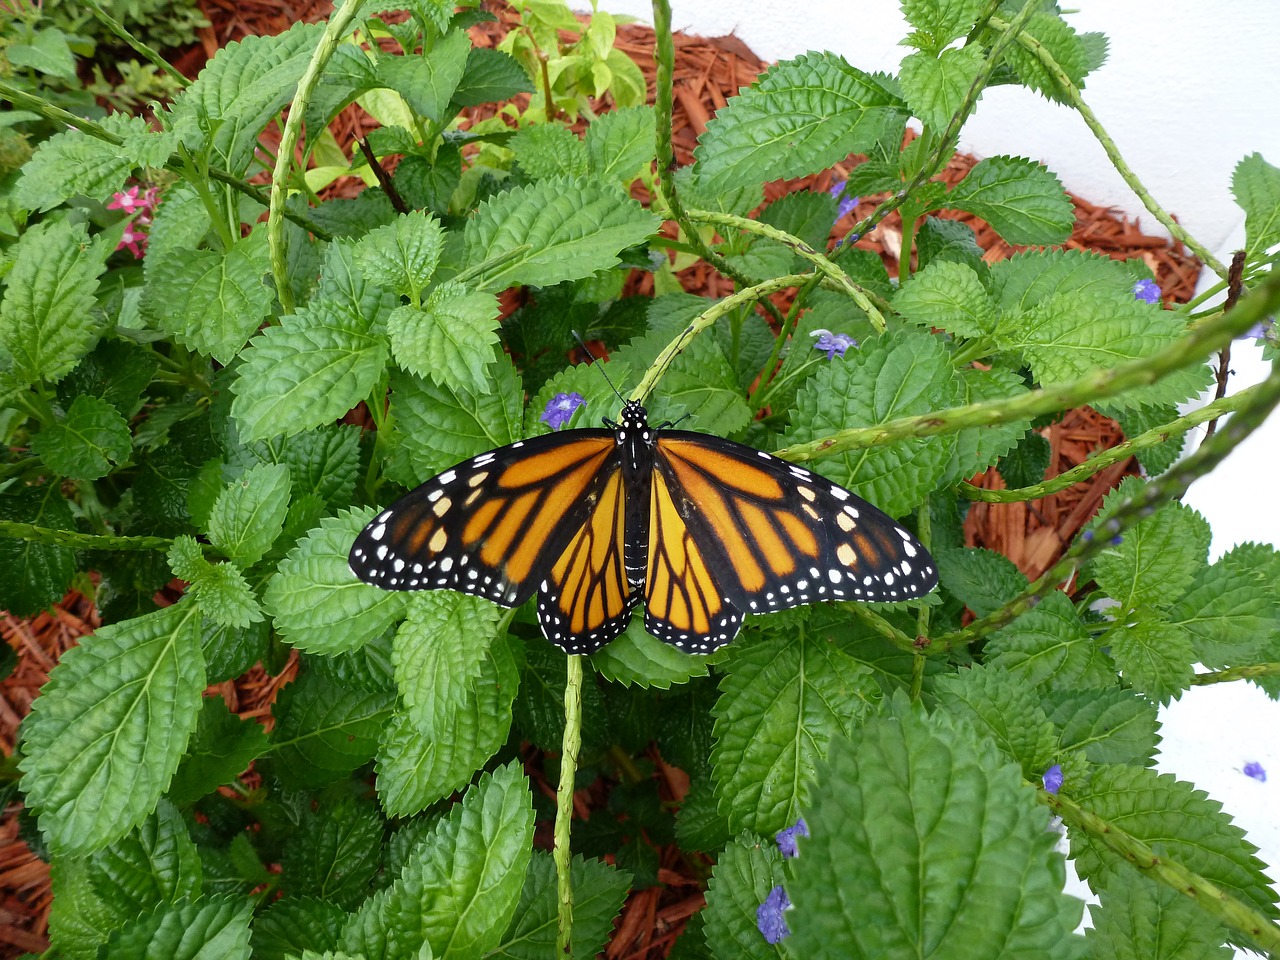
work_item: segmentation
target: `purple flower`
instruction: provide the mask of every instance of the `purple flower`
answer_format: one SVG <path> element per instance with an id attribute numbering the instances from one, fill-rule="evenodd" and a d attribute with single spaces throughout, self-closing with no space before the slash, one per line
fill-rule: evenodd
<path id="1" fill-rule="evenodd" d="M 1119 546 L 1123 541 L 1123 536 L 1118 534 L 1110 539 L 1109 543 L 1114 546 Z"/>
<path id="2" fill-rule="evenodd" d="M 783 916 L 785 910 L 790 909 L 792 905 L 782 886 L 778 885 L 773 888 L 766 899 L 757 910 L 757 925 L 766 942 L 774 945 L 791 934 Z"/>
<path id="3" fill-rule="evenodd" d="M 798 856 L 797 837 L 802 836 L 806 837 L 810 836 L 805 820 L 801 817 L 795 825 L 784 829 L 775 835 L 776 841 L 784 857 L 789 858 Z"/>
<path id="4" fill-rule="evenodd" d="M 1143 279 L 1136 282 L 1133 286 L 1132 291 L 1135 299 L 1150 304 L 1155 304 L 1159 302 L 1161 297 L 1161 291 L 1159 286 L 1154 280 L 1148 279 Z"/>
<path id="5" fill-rule="evenodd" d="M 1043 787 L 1048 793 L 1056 795 L 1061 788 L 1064 779 L 1061 765 L 1055 763 L 1045 772 L 1042 778 Z"/>
<path id="6" fill-rule="evenodd" d="M 1252 761 L 1244 765 L 1243 774 L 1260 782 L 1266 782 L 1267 777 L 1266 772 L 1260 763 Z"/>
<path id="7" fill-rule="evenodd" d="M 826 352 L 829 360 L 838 355 L 843 358 L 847 349 L 852 346 L 856 348 L 858 344 L 855 339 L 845 333 L 835 333 L 826 329 L 816 329 L 809 334 L 817 339 L 814 345 L 814 349 Z"/>
<path id="8" fill-rule="evenodd" d="M 1275 317 L 1269 316 L 1260 321 L 1246 331 L 1234 338 L 1238 340 L 1259 339 L 1266 337 L 1269 330 L 1275 326 Z"/>
<path id="9" fill-rule="evenodd" d="M 558 393 L 549 401 L 540 419 L 553 430 L 559 430 L 567 424 L 577 409 L 585 403 L 583 396 L 576 392 L 569 393 Z"/>
<path id="10" fill-rule="evenodd" d="M 849 213 L 859 204 L 860 198 L 856 196 L 847 196 L 844 192 L 847 185 L 847 181 L 838 180 L 833 183 L 828 192 L 838 200 L 837 220 Z"/>

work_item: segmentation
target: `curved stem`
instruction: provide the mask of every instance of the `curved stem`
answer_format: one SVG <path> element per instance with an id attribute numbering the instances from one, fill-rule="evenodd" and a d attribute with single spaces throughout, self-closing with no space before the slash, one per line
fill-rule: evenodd
<path id="1" fill-rule="evenodd" d="M 581 692 L 583 673 L 582 656 L 570 655 L 566 659 L 565 722 L 561 760 L 560 779 L 557 792 L 557 811 L 554 829 L 554 859 L 557 876 L 558 906 L 557 955 L 568 956 L 571 952 L 571 939 L 573 912 L 573 892 L 570 874 L 571 865 L 570 830 L 573 811 L 573 791 L 581 741 Z"/>
<path id="2" fill-rule="evenodd" d="M 98 0 L 81 0 L 103 24 L 135 51 L 178 82 L 184 88 L 190 85 L 191 81 L 166 60 L 156 51 L 135 36 L 103 9 Z"/>
<path id="3" fill-rule="evenodd" d="M 1192 685 L 1208 685 L 1245 679 L 1253 679 L 1269 676 L 1280 676 L 1280 663 L 1271 662 L 1241 666 L 1194 675 L 1191 681 Z"/>

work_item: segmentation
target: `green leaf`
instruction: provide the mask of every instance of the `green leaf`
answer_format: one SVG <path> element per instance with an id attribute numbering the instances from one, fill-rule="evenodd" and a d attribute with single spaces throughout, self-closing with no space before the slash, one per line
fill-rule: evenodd
<path id="1" fill-rule="evenodd" d="M 988 336 L 994 332 L 997 320 L 995 305 L 976 271 L 963 263 L 938 260 L 913 275 L 908 283 L 902 285 L 893 299 L 892 306 L 908 320 L 922 327 L 944 329 L 960 337 Z"/>
<path id="2" fill-rule="evenodd" d="M 517 60 L 504 52 L 489 48 L 472 48 L 468 53 L 464 73 L 453 93 L 452 106 L 463 108 L 482 104 L 507 100 L 521 93 L 533 93 L 533 87 L 526 73 Z"/>
<path id="3" fill-rule="evenodd" d="M 1120 411 L 1116 418 L 1127 439 L 1133 439 L 1151 430 L 1177 420 L 1180 414 L 1176 406 L 1170 404 L 1154 407 L 1141 407 Z M 1164 472 L 1179 459 L 1185 444 L 1186 433 L 1163 434 L 1161 442 L 1154 446 L 1135 451 L 1135 455 L 1146 476 L 1154 478 Z"/>
<path id="4" fill-rule="evenodd" d="M 1037 606 L 989 637 L 985 649 L 988 665 L 997 666 L 1024 677 L 1038 686 L 1064 690 L 1110 686 L 1114 684 L 1114 668 L 1088 633 L 1065 594 L 1055 590 L 1043 598 Z"/>
<path id="5" fill-rule="evenodd" d="M 373 690 L 348 683 L 337 683 L 314 671 L 303 671 L 296 681 L 281 690 L 273 711 L 277 722 L 271 736 L 273 753 L 282 779 L 287 783 L 314 787 L 341 779 L 371 760 L 392 715 L 395 697 L 390 690 Z"/>
<path id="6" fill-rule="evenodd" d="M 362 94 L 381 86 L 376 65 L 369 55 L 353 42 L 339 43 L 325 67 L 323 81 L 316 86 L 306 107 L 305 120 L 306 139 L 305 148 L 310 150 L 339 111 Z"/>
<path id="7" fill-rule="evenodd" d="M 1132 288 L 1135 281 L 1145 274 L 1103 255 L 1083 250 L 1041 250 L 1020 252 L 1009 258 L 992 265 L 989 272 L 991 290 L 1003 314 L 1010 315 L 1030 314 L 1037 305 L 1057 294 L 1110 296 L 1116 301 L 1133 300 Z"/>
<path id="8" fill-rule="evenodd" d="M 393 223 L 376 228 L 361 238 L 354 250 L 355 263 L 368 281 L 390 288 L 402 296 L 416 297 L 432 278 L 444 245 L 444 232 L 438 220 L 423 211 L 412 211 L 398 217 Z"/>
<path id="9" fill-rule="evenodd" d="M 852 734 L 855 722 L 879 693 L 868 669 L 834 646 L 804 637 L 776 636 L 740 647 L 726 666 L 727 674 L 721 684 L 721 695 L 714 708 L 716 744 L 711 756 L 722 811 L 735 831 L 747 828 L 759 833 L 772 833 L 794 823 L 806 806 L 818 766 L 834 736 Z"/>
<path id="10" fill-rule="evenodd" d="M 268 739 L 261 724 L 252 720 L 244 720 L 232 713 L 220 696 L 203 699 L 196 728 L 189 747 L 167 791 L 167 795 L 172 802 L 179 805 L 191 804 L 219 787 L 236 779 L 253 760 L 266 753 L 269 747 Z"/>
<path id="11" fill-rule="evenodd" d="M 963 0 L 959 2 L 939 3 L 934 0 L 904 0 L 901 4 L 903 14 L 916 32 L 908 39 L 914 44 L 930 50 L 938 50 L 969 32 L 983 8 L 982 0 Z"/>
<path id="12" fill-rule="evenodd" d="M 1031 420 L 1016 420 L 1000 424 L 969 428 L 958 432 L 950 474 L 955 480 L 968 479 L 983 472 L 1018 444 L 1019 440 L 1030 428 Z M 956 372 L 962 392 L 961 400 L 964 404 L 1009 399 L 1027 393 L 1027 388 L 1022 377 L 1010 370 L 996 367 L 986 370 L 966 367 Z"/>
<path id="13" fill-rule="evenodd" d="M 356 425 L 337 424 L 324 426 L 275 442 L 261 442 L 252 446 L 254 454 L 264 463 L 283 463 L 288 467 L 295 498 L 312 493 L 327 503 L 337 506 L 349 506 L 354 493 L 355 483 L 361 472 L 359 439 L 361 429 Z"/>
<path id="14" fill-rule="evenodd" d="M 71 371 L 79 359 L 91 350 L 99 334 L 99 321 L 94 317 L 95 296 L 107 251 L 102 243 L 91 242 L 84 224 L 65 220 L 49 220 L 31 227 L 7 252 L 13 263 L 7 274 L 3 301 L 0 305 L 0 357 L 6 351 L 12 356 L 11 377 L 20 386 L 40 381 L 55 383 Z"/>
<path id="15" fill-rule="evenodd" d="M 214 504 L 209 520 L 207 530 L 211 542 L 227 557 L 246 570 L 263 557 L 281 532 L 289 504 L 291 485 L 289 469 L 282 465 L 259 465 L 246 470 L 240 478 L 227 486 Z"/>
<path id="16" fill-rule="evenodd" d="M 62 656 L 23 726 L 23 786 L 27 804 L 39 814 L 41 827 L 52 851 L 61 854 L 86 853 L 112 842 L 143 821 L 169 784 L 196 723 L 205 677 L 200 647 L 199 618 L 194 604 L 177 604 L 139 618 L 104 627 Z"/>
<path id="17" fill-rule="evenodd" d="M 1195 659 L 1210 668 L 1219 668 L 1257 661 L 1280 632 L 1280 603 L 1274 587 L 1280 579 L 1280 557 L 1273 546 L 1247 543 L 1235 547 L 1210 566 L 1198 569 L 1187 592 L 1169 609 L 1168 618 L 1189 635 Z"/>
<path id="18" fill-rule="evenodd" d="M 183 900 L 161 904 L 150 913 L 132 921 L 109 942 L 98 955 L 105 960 L 132 960 L 139 957 L 163 957 L 167 960 L 203 960 L 207 957 L 217 957 L 221 960 L 249 960 L 250 923 L 253 913 L 253 902 L 247 899 L 212 898 L 194 901 Z"/>
<path id="19" fill-rule="evenodd" d="M 1144 607 L 1129 608 L 1123 619 L 1117 622 L 1099 638 L 1099 644 L 1110 649 L 1110 654 L 1127 682 L 1139 691 L 1166 705 L 1191 685 L 1194 659 L 1190 637 L 1182 627 L 1166 620 L 1155 611 Z"/>
<path id="20" fill-rule="evenodd" d="M 1064 694 L 1056 698 L 1050 719 L 1061 729 L 1061 746 L 1064 751 L 1082 750 L 1089 761 L 1100 764 L 1110 763 L 1150 766 L 1159 743 L 1157 709 L 1154 703 L 1131 690 L 1113 687 Z"/>
<path id="21" fill-rule="evenodd" d="M 289 896 L 311 896 L 336 903 L 349 910 L 356 908 L 368 894 L 370 884 L 380 867 L 385 823 L 372 800 L 345 795 L 314 808 L 304 808 L 296 833 L 281 854 L 281 885 Z"/>
<path id="22" fill-rule="evenodd" d="M 76 79 L 76 60 L 65 33 L 56 27 L 42 25 L 40 29 L 29 33 L 30 43 L 20 42 L 17 36 L 12 37 L 12 42 L 6 45 L 6 58 L 13 66 L 31 68 L 44 74 L 72 80 Z"/>
<path id="23" fill-rule="evenodd" d="M 341 511 L 337 517 L 327 517 L 291 550 L 267 585 L 264 603 L 279 633 L 294 646 L 312 653 L 332 654 L 353 650 L 379 635 L 404 615 L 406 600 L 403 593 L 381 590 L 357 580 L 348 567 L 347 558 L 354 537 L 376 514 L 372 507 L 354 511 Z"/>
<path id="24" fill-rule="evenodd" d="M 782 879 L 782 857 L 775 844 L 764 845 L 745 834 L 727 845 L 718 858 L 709 881 L 706 897 L 706 924 L 704 930 L 707 943 L 718 960 L 741 958 L 748 960 L 775 960 L 792 954 L 781 946 L 767 943 L 757 925 L 757 911 L 773 889 Z"/>
<path id="25" fill-rule="evenodd" d="M 412 593 L 408 602 L 408 616 L 396 632 L 392 653 L 397 688 L 410 718 L 423 729 L 440 709 L 461 707 L 473 701 L 475 686 L 491 657 L 489 651 L 497 636 L 502 613 L 496 605 L 483 599 L 451 591 L 442 590 Z"/>
<path id="26" fill-rule="evenodd" d="M 141 395 L 150 383 L 159 365 L 156 352 L 128 341 L 103 338 L 57 386 L 57 396 L 64 406 L 71 404 L 82 395 L 104 400 L 116 409 L 127 419 L 135 415 L 143 405 Z"/>
<path id="27" fill-rule="evenodd" d="M 1177 501 L 1160 507 L 1124 533 L 1119 544 L 1107 547 L 1086 565 L 1085 575 L 1096 580 L 1103 591 L 1127 609 L 1143 604 L 1166 610 L 1187 590 L 1196 574 L 1206 565 L 1211 533 L 1207 521 L 1194 509 Z M 1136 478 L 1128 477 L 1107 495 L 1097 516 L 1087 528 L 1100 538 L 1111 536 L 1106 523 L 1125 500 L 1141 496 L 1145 484 Z"/>
<path id="28" fill-rule="evenodd" d="M 471 268 L 527 245 L 524 251 L 483 273 L 481 290 L 497 291 L 516 284 L 547 286 L 566 280 L 579 279 L 619 264 L 618 252 L 645 241 L 658 231 L 659 219 L 613 185 L 588 180 L 554 177 L 509 190 L 482 203 L 465 227 L 464 267 Z"/>
<path id="29" fill-rule="evenodd" d="M 507 145 L 515 154 L 519 168 L 531 179 L 559 177 L 582 178 L 588 173 L 588 155 L 584 143 L 573 130 L 558 124 L 535 124 L 521 128 L 510 140 Z"/>
<path id="30" fill-rule="evenodd" d="M 1057 178 L 1041 164 L 1019 157 L 996 156 L 982 160 L 946 196 L 945 207 L 971 212 L 982 218 L 1009 243 L 1023 245 L 1046 245 L 1062 243 L 1069 238 L 1074 221 L 1073 206 Z"/>
<path id="31" fill-rule="evenodd" d="M 182 815 L 168 802 L 161 800 L 157 808 L 136 828 L 123 837 L 87 858 L 89 881 L 103 903 L 112 909 L 121 921 L 139 914 L 165 901 L 198 896 L 201 889 L 201 866 L 196 847 L 189 837 Z"/>
<path id="32" fill-rule="evenodd" d="M 443 386 L 483 393 L 490 385 L 489 368 L 496 362 L 495 348 L 499 341 L 500 305 L 493 294 L 473 291 L 451 280 L 434 288 L 421 309 L 405 305 L 392 313 L 387 323 L 393 356 L 402 368 Z"/>
<path id="33" fill-rule="evenodd" d="M 252 939 L 254 960 L 289 960 L 299 949 L 324 950 L 337 947 L 341 927 L 347 917 L 347 912 L 337 905 L 310 898 L 281 898 L 266 906 L 254 919 Z"/>
<path id="34" fill-rule="evenodd" d="M 980 548 L 965 548 L 934 551 L 942 587 L 954 595 L 979 616 L 987 616 L 1024 591 L 1028 584 L 1027 579 L 1008 558 L 994 551 Z"/>
<path id="35" fill-rule="evenodd" d="M 1226 930 L 1183 893 L 1150 880 L 1135 880 L 1129 883 L 1117 884 L 1101 892 L 1099 904 L 1090 906 L 1091 926 L 1084 932 L 1092 957 L 1104 957 L 1115 960 L 1149 960 L 1156 957 L 1166 960 L 1230 960 L 1236 954 L 1225 944 Z"/>
<path id="36" fill-rule="evenodd" d="M 1022 956 L 1080 957 L 1084 943 L 1073 935 L 1084 904 L 1063 892 L 1064 864 L 1046 814 L 1018 771 L 944 714 L 929 717 L 900 696 L 886 714 L 863 725 L 855 740 L 835 740 L 805 819 L 811 834 L 786 886 L 795 908 L 786 920 L 793 932 L 786 942 L 789 955 L 811 958 L 916 958 L 928 955 L 956 959 Z M 998 818 L 983 814 L 998 809 Z"/>
<path id="37" fill-rule="evenodd" d="M 342 947 L 373 953 L 377 944 L 395 945 L 394 951 L 384 949 L 383 956 L 416 957 L 419 945 L 427 943 L 436 960 L 452 960 L 484 956 L 498 947 L 517 906 L 532 854 L 533 813 L 528 786 L 518 764 L 512 763 L 483 776 L 413 850 L 399 878 L 382 893 L 367 901 L 344 929 Z"/>
<path id="38" fill-rule="evenodd" d="M 983 250 L 977 245 L 973 227 L 960 221 L 927 216 L 918 227 L 917 238 L 917 256 L 921 272 L 934 262 L 951 262 L 966 265 L 984 280 L 984 290 L 990 274 L 988 266 L 982 258 Z"/>
<path id="39" fill-rule="evenodd" d="M 519 685 L 519 672 L 506 641 L 500 638 L 489 645 L 478 676 L 461 696 L 444 696 L 412 712 L 396 715 L 379 749 L 377 759 L 380 801 L 389 816 L 409 816 L 420 812 L 434 802 L 465 786 L 475 772 L 507 741 L 512 717 L 512 704 Z"/>
<path id="40" fill-rule="evenodd" d="M 1033 15 L 1024 28 L 1024 34 L 1033 46 L 1041 48 L 1050 55 L 1076 88 L 1081 86 L 1093 63 L 1093 57 L 1073 28 L 1054 13 L 1040 12 Z M 1036 52 L 1014 42 L 1006 48 L 1005 57 L 1024 85 L 1057 102 L 1070 102 L 1066 91 L 1055 76 L 1040 60 Z"/>
<path id="41" fill-rule="evenodd" d="M 570 866 L 570 881 L 574 892 L 571 957 L 577 960 L 589 960 L 603 951 L 613 931 L 613 921 L 620 911 L 631 880 L 631 875 L 601 861 L 574 856 Z M 557 936 L 557 898 L 555 866 L 550 852 L 534 850 L 516 911 L 501 943 L 489 956 L 511 960 L 543 960 L 554 953 Z"/>
<path id="42" fill-rule="evenodd" d="M 1128 766 L 1103 766 L 1096 769 L 1084 792 L 1074 799 L 1091 812 L 1145 843 L 1157 845 L 1161 854 L 1196 873 L 1268 916 L 1277 917 L 1276 894 L 1253 845 L 1217 802 L 1192 785 L 1147 768 Z M 1097 891 L 1134 884 L 1132 867 L 1115 853 L 1083 832 L 1068 830 L 1071 853 L 1078 872 Z"/>
<path id="43" fill-rule="evenodd" d="M 1033 782 L 1046 771 L 1054 759 L 1058 746 L 1058 733 L 1042 708 L 1037 690 L 1030 681 L 996 667 L 975 666 L 944 677 L 934 687 L 938 702 L 951 716 L 964 719 L 982 736 L 995 742 L 1005 757 L 1019 764 L 1025 777 Z"/>
<path id="44" fill-rule="evenodd" d="M 1268 250 L 1280 242 L 1280 168 L 1266 162 L 1259 153 L 1253 153 L 1238 163 L 1232 175 L 1232 192 L 1237 204 L 1245 211 L 1246 251 L 1250 259 L 1262 257 Z"/>
<path id="45" fill-rule="evenodd" d="M 1000 459 L 997 467 L 1008 489 L 1016 489 L 1038 484 L 1044 481 L 1046 472 L 1052 457 L 1052 449 L 1049 441 L 1042 435 L 1034 431 L 1028 431 L 1013 449 Z"/>
<path id="46" fill-rule="evenodd" d="M 958 396 L 958 386 L 946 349 L 939 338 L 920 331 L 901 329 L 825 363 L 799 391 L 793 424 L 783 439 L 789 444 L 816 441 L 842 429 L 877 425 L 899 417 L 921 414 L 951 405 Z M 941 482 L 950 462 L 954 438 L 909 438 L 814 461 L 817 470 L 893 516 L 900 516 L 920 503 Z"/>
<path id="47" fill-rule="evenodd" d="M 643 629 L 643 618 L 635 616 L 620 636 L 591 655 L 589 659 L 594 669 L 607 679 L 624 685 L 668 689 L 674 684 L 682 684 L 695 677 L 708 676 L 708 657 L 686 654 L 675 647 L 654 638 Z"/>
<path id="48" fill-rule="evenodd" d="M 466 68 L 471 47 L 470 37 L 465 30 L 456 30 L 439 39 L 426 55 L 382 56 L 375 68 L 382 85 L 399 93 L 415 112 L 442 126 L 452 119 L 449 106 Z"/>
<path id="49" fill-rule="evenodd" d="M 941 50 L 936 57 L 931 52 L 919 52 L 905 57 L 901 64 L 899 77 L 903 95 L 912 112 L 926 127 L 942 130 L 960 108 L 966 95 L 986 61 L 981 49 L 975 45 Z"/>
<path id="50" fill-rule="evenodd" d="M 652 162 L 655 155 L 655 115 L 652 107 L 646 105 L 620 109 L 616 109 L 598 115 L 588 127 L 585 137 L 589 171 L 592 177 L 605 181 L 629 184 L 640 170 Z"/>
<path id="51" fill-rule="evenodd" d="M 106 904 L 96 892 L 91 877 L 90 858 L 58 857 L 50 865 L 50 875 L 53 898 L 49 922 L 49 935 L 52 948 L 72 960 L 96 960 L 99 946 L 110 932 L 120 927 L 127 919 Z"/>
<path id="52" fill-rule="evenodd" d="M 32 438 L 31 448 L 54 474 L 80 480 L 94 480 L 107 475 L 115 464 L 123 463 L 132 451 L 132 436 L 127 423 L 114 406 L 95 397 L 81 395 L 73 401 L 65 417 L 46 426 Z"/>
<path id="53" fill-rule="evenodd" d="M 868 153 L 885 132 L 900 128 L 906 117 L 906 109 L 886 77 L 861 72 L 833 53 L 810 53 L 775 65 L 733 99 L 708 122 L 695 151 L 695 174 L 706 193 L 719 193 L 738 186 L 815 173 L 845 159 L 851 153 Z"/>
<path id="54" fill-rule="evenodd" d="M 238 566 L 234 562 L 215 564 L 205 564 L 191 583 L 191 596 L 202 613 L 217 625 L 235 629 L 248 627 L 252 623 L 261 622 L 264 617 L 256 595 Z"/>

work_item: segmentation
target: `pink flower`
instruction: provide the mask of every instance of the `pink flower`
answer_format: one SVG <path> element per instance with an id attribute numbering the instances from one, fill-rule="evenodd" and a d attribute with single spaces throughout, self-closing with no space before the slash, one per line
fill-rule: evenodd
<path id="1" fill-rule="evenodd" d="M 140 196 L 138 185 L 134 185 L 125 190 L 114 193 L 111 200 L 106 203 L 106 208 L 121 210 L 130 215 L 137 214 L 144 218 L 142 222 L 149 223 L 158 200 L 159 188 L 155 186 L 148 187 Z"/>
<path id="2" fill-rule="evenodd" d="M 148 238 L 147 234 L 139 230 L 136 221 L 127 224 L 121 240 L 116 249 L 118 250 L 127 248 L 137 259 L 142 259 L 145 253 Z"/>

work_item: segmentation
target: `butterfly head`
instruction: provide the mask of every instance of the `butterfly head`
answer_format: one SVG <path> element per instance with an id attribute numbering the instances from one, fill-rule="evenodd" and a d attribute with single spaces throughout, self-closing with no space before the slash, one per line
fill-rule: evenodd
<path id="1" fill-rule="evenodd" d="M 626 402 L 621 413 L 621 421 L 619 425 L 619 429 L 632 433 L 644 434 L 650 432 L 646 409 L 637 401 L 632 400 Z"/>

